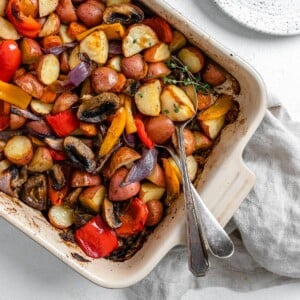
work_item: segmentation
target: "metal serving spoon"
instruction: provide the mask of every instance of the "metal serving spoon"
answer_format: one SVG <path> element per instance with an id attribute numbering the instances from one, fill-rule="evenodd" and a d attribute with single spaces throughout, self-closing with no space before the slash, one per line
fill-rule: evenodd
<path id="1" fill-rule="evenodd" d="M 197 111 L 197 99 L 195 89 L 193 85 L 193 103 L 195 110 L 194 116 L 183 123 L 176 124 L 176 131 L 178 142 L 180 168 L 182 172 L 183 182 L 183 189 L 185 201 L 185 205 L 187 216 L 187 238 L 189 261 L 189 267 L 192 273 L 196 276 L 204 276 L 209 267 L 207 248 L 208 247 L 212 254 L 218 257 L 228 257 L 233 254 L 234 248 L 233 244 L 229 237 L 207 208 L 189 179 L 187 168 L 183 134 L 184 129 L 192 120 L 196 115 Z M 184 66 L 180 60 L 176 57 L 172 57 L 172 60 L 176 61 L 179 65 Z"/>

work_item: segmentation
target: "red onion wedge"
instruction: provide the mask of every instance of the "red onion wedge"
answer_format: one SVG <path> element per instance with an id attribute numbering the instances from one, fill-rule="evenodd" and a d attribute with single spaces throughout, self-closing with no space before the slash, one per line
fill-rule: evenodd
<path id="1" fill-rule="evenodd" d="M 77 45 L 77 42 L 70 42 L 72 43 L 67 43 L 57 46 L 45 49 L 43 49 L 43 52 L 46 54 L 51 54 L 58 55 L 62 53 L 63 52 L 68 49 L 73 48 Z"/>
<path id="2" fill-rule="evenodd" d="M 142 180 L 151 174 L 157 162 L 157 158 L 158 152 L 156 148 L 146 149 L 144 147 L 143 151 L 142 158 L 138 160 L 130 170 L 127 176 L 120 186 L 125 186 L 134 182 L 140 181 Z"/>
<path id="3" fill-rule="evenodd" d="M 27 119 L 29 119 L 34 121 L 38 121 L 42 120 L 41 118 L 37 116 L 30 112 L 30 111 L 19 108 L 15 106 L 11 106 L 11 110 L 10 108 L 11 113 L 21 116 Z"/>

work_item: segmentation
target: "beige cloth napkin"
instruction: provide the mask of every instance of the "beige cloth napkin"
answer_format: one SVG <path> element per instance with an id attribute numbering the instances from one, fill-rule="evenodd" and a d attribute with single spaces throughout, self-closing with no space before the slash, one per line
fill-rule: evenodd
<path id="1" fill-rule="evenodd" d="M 235 246 L 235 253 L 230 259 L 222 260 L 211 257 L 211 268 L 207 276 L 203 278 L 195 278 L 188 272 L 186 248 L 181 247 L 173 249 L 151 273 L 144 280 L 130 288 L 124 290 L 124 299 L 149 299 L 149 295 L 154 299 L 199 299 L 200 289 L 207 287 L 225 287 L 243 292 L 295 281 L 287 277 L 300 277 L 300 137 L 300 123 L 292 122 L 285 109 L 274 102 L 269 108 L 262 123 L 246 148 L 244 155 L 245 162 L 256 175 L 257 179 L 255 186 L 234 216 L 228 229 L 237 228 L 232 235 Z"/>

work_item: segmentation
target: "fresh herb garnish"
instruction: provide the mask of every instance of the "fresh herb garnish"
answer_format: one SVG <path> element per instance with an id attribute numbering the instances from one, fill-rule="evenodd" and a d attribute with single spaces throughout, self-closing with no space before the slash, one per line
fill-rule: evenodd
<path id="1" fill-rule="evenodd" d="M 175 113 L 178 113 L 179 111 L 179 106 L 177 106 L 174 102 L 173 107 L 173 109 Z"/>
<path id="2" fill-rule="evenodd" d="M 168 61 L 167 60 L 166 64 L 169 68 L 173 70 L 177 70 L 181 71 L 183 79 L 177 79 L 173 77 L 169 76 L 163 78 L 165 84 L 181 84 L 185 86 L 189 85 L 193 85 L 196 91 L 197 92 L 201 91 L 205 93 L 209 93 L 212 92 L 212 88 L 209 84 L 201 82 L 200 79 L 198 79 L 189 71 L 187 66 L 179 64 L 175 59 L 172 59 Z"/>

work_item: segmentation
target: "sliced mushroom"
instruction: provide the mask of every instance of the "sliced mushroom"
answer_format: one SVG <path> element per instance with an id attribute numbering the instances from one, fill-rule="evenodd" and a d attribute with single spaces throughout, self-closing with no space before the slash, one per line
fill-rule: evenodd
<path id="1" fill-rule="evenodd" d="M 102 210 L 103 217 L 107 224 L 113 229 L 119 228 L 122 224 L 122 223 L 118 218 L 114 210 L 114 206 L 112 202 L 106 197 L 105 197 L 103 201 L 103 205 Z"/>
<path id="2" fill-rule="evenodd" d="M 83 188 L 79 187 L 75 189 L 70 192 L 64 199 L 64 203 L 69 206 L 71 207 L 75 206 L 76 202 L 77 202 L 78 198 L 82 191 L 82 189 Z"/>
<path id="3" fill-rule="evenodd" d="M 18 189 L 27 181 L 28 177 L 28 170 L 27 165 L 26 165 L 19 169 L 16 167 L 14 167 L 13 176 L 13 178 L 11 184 L 13 188 Z"/>
<path id="4" fill-rule="evenodd" d="M 66 184 L 66 179 L 61 166 L 55 163 L 49 171 L 49 175 L 51 179 L 51 185 L 54 190 L 60 190 L 64 188 Z"/>
<path id="5" fill-rule="evenodd" d="M 75 163 L 78 167 L 79 168 L 88 172 L 94 172 L 96 168 L 95 156 L 92 150 L 85 144 L 79 139 L 71 136 L 69 136 L 64 139 L 64 145 L 63 143 L 65 153 L 66 153 L 70 160 Z"/>
<path id="6" fill-rule="evenodd" d="M 129 25 L 129 24 L 138 23 L 142 22 L 144 18 L 144 13 L 140 8 L 135 5 L 131 4 L 122 4 L 118 5 L 114 5 L 106 8 L 103 15 L 103 19 L 105 23 L 119 23 Z"/>
<path id="7" fill-rule="evenodd" d="M 92 123 L 96 123 L 104 121 L 108 116 L 114 113 L 120 107 L 121 103 L 120 98 L 116 94 L 107 92 L 108 93 L 103 93 L 96 96 L 89 100 L 85 101 L 80 105 L 78 109 L 77 116 L 80 120 Z"/>
<path id="8" fill-rule="evenodd" d="M 75 228 L 79 228 L 81 227 L 91 220 L 94 216 L 93 214 L 87 212 L 81 208 L 76 208 L 74 211 L 74 222 Z"/>
<path id="9" fill-rule="evenodd" d="M 21 192 L 21 198 L 24 203 L 33 208 L 42 211 L 46 209 L 47 207 L 47 184 L 45 175 L 41 174 L 37 175 L 35 175 L 31 176 L 23 186 Z"/>

